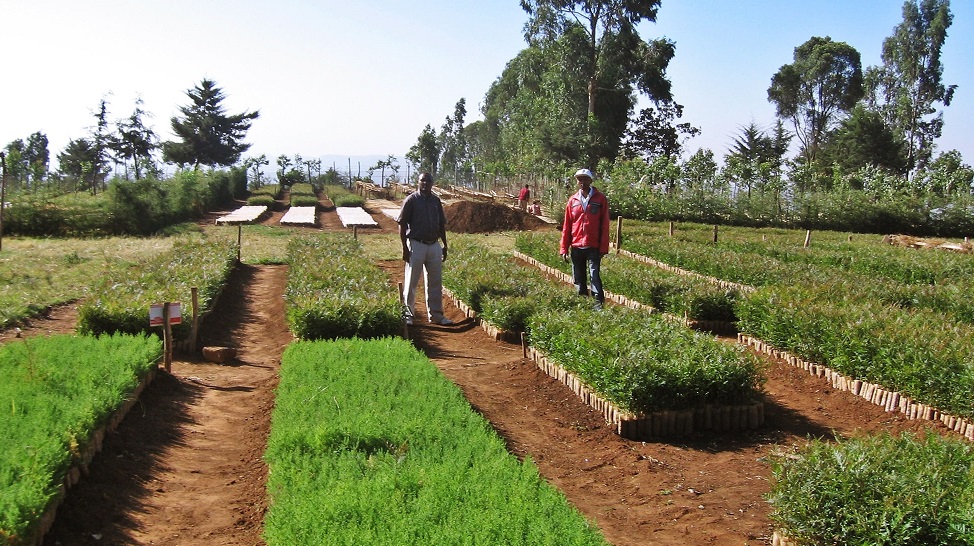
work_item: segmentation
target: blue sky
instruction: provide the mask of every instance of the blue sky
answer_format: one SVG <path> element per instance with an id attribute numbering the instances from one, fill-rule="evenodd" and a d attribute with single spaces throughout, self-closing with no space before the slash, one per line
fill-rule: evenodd
<path id="1" fill-rule="evenodd" d="M 215 80 L 227 95 L 227 111 L 261 110 L 248 136 L 252 155 L 353 156 L 403 156 L 428 123 L 438 130 L 461 97 L 467 100 L 468 122 L 480 119 L 479 108 L 489 86 L 524 45 L 522 28 L 527 17 L 516 0 L 336 1 L 167 0 L 0 0 L 0 51 L 4 51 L 4 87 L 0 104 L 0 146 L 39 130 L 48 135 L 53 156 L 72 138 L 85 137 L 100 99 L 105 97 L 115 118 L 127 117 L 140 96 L 159 137 L 170 140 L 169 120 L 188 100 L 184 92 L 205 77 Z M 676 42 L 677 52 L 669 71 L 677 102 L 685 105 L 684 119 L 704 132 L 688 143 L 689 152 L 706 146 L 722 157 L 741 127 L 753 121 L 764 128 L 774 123 L 774 109 L 765 96 L 771 77 L 784 64 L 792 62 L 793 49 L 814 35 L 849 43 L 861 53 L 864 66 L 879 65 L 882 41 L 901 20 L 902 0 L 722 0 L 663 0 L 657 24 L 644 24 L 640 30 L 645 39 L 663 36 Z M 945 110 L 946 127 L 939 148 L 960 150 L 968 164 L 974 163 L 974 140 L 967 133 L 974 116 L 974 64 L 963 57 L 974 49 L 974 1 L 953 0 L 954 20 L 943 52 L 944 82 L 959 85 L 953 104 Z"/>

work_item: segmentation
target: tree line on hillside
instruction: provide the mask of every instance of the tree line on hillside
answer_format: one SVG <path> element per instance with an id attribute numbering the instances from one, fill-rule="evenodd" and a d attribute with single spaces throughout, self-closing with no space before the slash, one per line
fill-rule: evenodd
<path id="1" fill-rule="evenodd" d="M 13 191 L 35 192 L 41 190 L 88 191 L 94 194 L 106 190 L 113 167 L 122 170 L 124 179 L 140 180 L 147 176 L 158 177 L 162 171 L 156 160 L 156 153 L 161 150 L 163 163 L 195 168 L 236 165 L 251 145 L 243 141 L 253 121 L 259 117 L 259 111 L 228 114 L 222 104 L 226 96 L 214 81 L 205 78 L 186 93 L 191 103 L 179 107 L 180 116 L 171 117 L 171 127 L 179 140 L 160 142 L 155 132 L 146 122 L 151 115 L 143 109 L 143 102 L 138 98 L 131 116 L 112 122 L 109 116 L 108 102 L 103 97 L 94 113 L 95 123 L 89 130 L 89 135 L 70 140 L 58 157 L 58 172 L 49 172 L 50 154 L 47 135 L 37 131 L 26 140 L 16 139 L 5 146 L 3 160 L 8 187 Z"/>

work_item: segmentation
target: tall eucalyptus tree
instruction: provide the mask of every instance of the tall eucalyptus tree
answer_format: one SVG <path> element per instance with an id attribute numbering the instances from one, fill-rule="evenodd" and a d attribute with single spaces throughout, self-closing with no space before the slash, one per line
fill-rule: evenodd
<path id="1" fill-rule="evenodd" d="M 886 121 L 905 142 L 908 167 L 912 174 L 927 164 L 933 155 L 935 140 L 941 136 L 943 125 L 943 116 L 937 105 L 950 106 L 957 85 L 944 85 L 942 75 L 941 52 L 947 36 L 947 29 L 953 24 L 949 0 L 907 0 L 903 6 L 903 21 L 893 29 L 893 34 L 884 40 L 881 57 L 884 65 L 868 69 L 866 77 L 869 104 L 879 110 Z"/>
<path id="2" fill-rule="evenodd" d="M 531 16 L 525 27 L 525 37 L 530 47 L 541 51 L 545 61 L 539 82 L 548 100 L 537 106 L 554 117 L 538 137 L 545 146 L 567 158 L 594 165 L 601 159 L 617 156 L 635 101 L 636 90 L 655 102 L 672 100 L 671 85 L 666 76 L 666 70 L 675 53 L 675 43 L 664 39 L 645 41 L 635 28 L 642 21 L 655 22 L 661 0 L 521 0 L 521 7 Z M 580 150 L 573 134 L 580 132 L 583 139 Z"/>
<path id="3" fill-rule="evenodd" d="M 782 66 L 772 79 L 768 92 L 768 100 L 775 104 L 778 117 L 791 122 L 801 145 L 803 157 L 808 164 L 813 164 L 826 135 L 863 96 L 863 76 L 859 52 L 845 42 L 835 42 L 829 37 L 813 37 L 795 49 L 793 63 Z"/>

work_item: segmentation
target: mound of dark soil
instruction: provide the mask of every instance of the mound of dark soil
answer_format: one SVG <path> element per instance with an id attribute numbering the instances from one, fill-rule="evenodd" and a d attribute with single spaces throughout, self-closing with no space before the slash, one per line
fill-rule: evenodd
<path id="1" fill-rule="evenodd" d="M 544 221 L 531 214 L 498 203 L 465 201 L 460 201 L 445 207 L 447 230 L 462 233 L 480 233 L 521 230 L 528 231 L 548 226 Z"/>

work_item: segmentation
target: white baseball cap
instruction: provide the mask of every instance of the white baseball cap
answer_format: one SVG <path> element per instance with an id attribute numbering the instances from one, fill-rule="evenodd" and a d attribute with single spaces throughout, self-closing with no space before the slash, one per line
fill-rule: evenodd
<path id="1" fill-rule="evenodd" d="M 584 168 L 577 170 L 574 176 L 577 178 L 578 177 L 586 177 L 590 179 L 594 178 L 593 177 L 592 172 L 588 169 Z"/>

